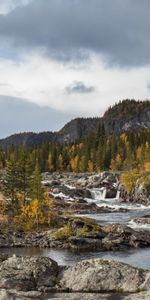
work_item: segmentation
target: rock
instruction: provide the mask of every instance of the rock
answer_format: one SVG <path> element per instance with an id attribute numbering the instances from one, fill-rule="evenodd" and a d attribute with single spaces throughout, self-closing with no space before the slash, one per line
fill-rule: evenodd
<path id="1" fill-rule="evenodd" d="M 3 262 L 3 261 L 8 259 L 8 255 L 3 253 L 1 253 L 0 256 L 0 263 Z"/>
<path id="2" fill-rule="evenodd" d="M 41 292 L 35 291 L 30 291 L 26 292 L 18 291 L 13 289 L 9 290 L 3 290 L 5 289 L 1 290 L 0 291 L 0 300 L 31 300 L 36 299 L 34 300 L 39 300 L 43 299 L 42 294 Z"/>
<path id="3" fill-rule="evenodd" d="M 79 251 L 83 251 L 88 250 L 88 251 L 102 249 L 102 244 L 101 240 L 95 238 L 81 237 L 73 237 L 69 238 L 69 243 L 70 249 L 77 252 Z"/>
<path id="4" fill-rule="evenodd" d="M 133 198 L 134 202 L 142 203 L 147 205 L 150 204 L 150 176 L 149 174 L 146 178 L 142 178 L 138 179 L 131 193 L 131 198 Z"/>
<path id="5" fill-rule="evenodd" d="M 5 290 L 0 290 L 0 299 L 3 300 L 14 300 L 14 297 L 10 295 L 10 293 Z"/>
<path id="6" fill-rule="evenodd" d="M 48 300 L 52 299 L 59 300 L 96 300 L 149 300 L 150 298 L 150 291 L 147 291 L 145 292 L 136 293 L 128 295 L 124 295 L 122 292 L 118 293 L 80 293 L 67 293 L 55 294 L 52 296 L 53 298 L 46 299 Z"/>
<path id="7" fill-rule="evenodd" d="M 147 215 L 140 217 L 133 220 L 135 223 L 144 225 L 145 224 L 150 224 L 150 215 Z"/>
<path id="8" fill-rule="evenodd" d="M 49 299 L 46 300 L 56 299 L 55 300 L 87 300 L 121 300 L 126 299 L 121 297 L 121 294 L 111 293 L 112 294 L 104 293 L 106 294 L 100 293 L 101 294 L 97 293 L 62 293 L 60 294 L 56 294 L 52 295 Z"/>
<path id="9" fill-rule="evenodd" d="M 150 291 L 146 291 L 144 292 L 140 292 L 126 296 L 122 299 L 126 300 L 149 300 L 150 298 Z"/>
<path id="10" fill-rule="evenodd" d="M 73 292 L 102 292 L 106 291 L 107 292 L 118 291 L 120 290 L 124 292 L 134 292 L 141 288 L 150 289 L 150 281 L 149 283 L 150 272 L 141 269 L 135 268 L 129 265 L 119 262 L 108 260 L 94 259 L 89 260 L 85 260 L 80 262 L 74 266 L 66 268 L 62 273 L 59 284 L 61 287 L 66 288 Z"/>
<path id="11" fill-rule="evenodd" d="M 57 198 L 60 193 L 60 198 L 64 198 L 69 199 L 69 198 L 74 199 L 78 199 L 91 198 L 91 194 L 89 190 L 85 188 L 70 188 L 64 185 L 60 185 L 56 190 L 55 186 L 52 190 L 52 192 L 55 198 L 55 192 L 56 194 Z"/>
<path id="12" fill-rule="evenodd" d="M 137 203 L 146 205 L 150 205 L 150 176 L 148 173 L 147 176 L 145 171 L 145 175 L 136 181 L 136 182 L 134 186 L 131 191 L 132 192 L 128 192 L 123 185 L 120 184 L 119 187 L 120 193 L 121 191 L 120 195 L 123 200 L 123 201 Z"/>
<path id="13" fill-rule="evenodd" d="M 51 287 L 55 285 L 55 282 L 57 277 L 58 271 L 58 264 L 49 258 L 43 257 L 20 257 L 12 256 L 6 260 L 1 263 L 0 268 L 0 288 L 11 289 L 15 289 L 25 291 L 32 290 L 36 290 L 42 286 L 47 286 Z"/>

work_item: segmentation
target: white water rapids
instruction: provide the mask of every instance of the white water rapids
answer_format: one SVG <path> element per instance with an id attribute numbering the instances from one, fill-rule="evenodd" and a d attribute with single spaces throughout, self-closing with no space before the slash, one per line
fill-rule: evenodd
<path id="1" fill-rule="evenodd" d="M 107 190 L 103 187 L 104 188 L 97 188 L 90 190 L 92 197 L 92 199 L 86 198 L 87 203 L 94 203 L 99 207 L 111 209 L 113 210 L 112 212 L 98 213 L 92 213 L 87 215 L 85 214 L 79 215 L 82 216 L 86 216 L 96 220 L 99 223 L 123 223 L 132 228 L 137 229 L 143 229 L 150 230 L 150 225 L 148 224 L 139 224 L 135 222 L 134 221 L 135 218 L 145 216 L 143 215 L 150 214 L 150 206 L 146 206 L 142 204 L 126 202 L 123 202 L 120 198 L 120 191 L 117 191 L 116 197 L 114 198 L 106 198 L 106 194 Z"/>

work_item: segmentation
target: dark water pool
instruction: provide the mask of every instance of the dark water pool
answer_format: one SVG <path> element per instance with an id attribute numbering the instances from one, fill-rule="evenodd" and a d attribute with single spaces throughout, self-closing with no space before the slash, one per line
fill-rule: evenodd
<path id="1" fill-rule="evenodd" d="M 0 249 L 1 253 L 7 253 L 10 255 L 16 254 L 17 255 L 30 256 L 34 255 L 39 256 L 45 256 L 49 257 L 58 262 L 59 265 L 72 265 L 82 260 L 87 259 L 96 258 L 111 259 L 128 263 L 134 266 L 150 269 L 150 248 L 146 248 L 133 250 L 122 252 L 121 251 L 115 252 L 91 252 L 85 253 L 75 254 L 67 250 L 42 249 L 36 248 L 9 248 L 5 249 Z"/>

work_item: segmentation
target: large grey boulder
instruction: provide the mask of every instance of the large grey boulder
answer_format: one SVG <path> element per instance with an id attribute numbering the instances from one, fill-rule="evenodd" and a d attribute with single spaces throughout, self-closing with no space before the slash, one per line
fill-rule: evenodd
<path id="1" fill-rule="evenodd" d="M 3 289 L 13 289 L 25 291 L 33 290 L 37 290 L 41 287 L 45 286 L 52 287 L 55 285 L 58 272 L 58 264 L 49 258 L 43 257 L 19 257 L 13 256 L 2 262 L 0 266 L 0 288 Z"/>
<path id="2" fill-rule="evenodd" d="M 11 294 L 10 296 L 10 292 L 9 294 L 6 290 L 0 290 L 0 299 L 3 300 L 14 300 L 14 298 Z"/>
<path id="3" fill-rule="evenodd" d="M 150 289 L 150 272 L 140 269 L 131 266 L 123 263 L 109 260 L 94 259 L 90 260 L 86 260 L 78 263 L 77 265 L 70 267 L 63 271 L 60 281 L 60 286 L 64 288 L 68 288 L 71 292 L 80 292 L 78 291 L 87 292 L 101 292 L 106 291 L 108 292 L 121 290 L 125 292 L 134 292 L 140 288 L 145 289 Z"/>

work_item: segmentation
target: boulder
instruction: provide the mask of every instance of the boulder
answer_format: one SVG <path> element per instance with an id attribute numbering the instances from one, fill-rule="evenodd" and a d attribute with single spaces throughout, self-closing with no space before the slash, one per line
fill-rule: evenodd
<path id="1" fill-rule="evenodd" d="M 6 290 L 0 290 L 0 299 L 3 300 L 14 300 L 14 298 L 11 294 L 10 296 L 10 292 L 9 294 Z"/>
<path id="2" fill-rule="evenodd" d="M 0 266 L 0 288 L 3 289 L 15 289 L 24 291 L 33 290 L 38 290 L 40 287 L 45 286 L 53 287 L 55 284 L 58 272 L 58 264 L 49 258 L 43 257 L 16 257 L 15 255 L 3 261 Z"/>
<path id="3" fill-rule="evenodd" d="M 150 282 L 149 280 L 150 276 L 150 272 L 140 269 L 131 266 L 123 263 L 109 260 L 93 259 L 89 260 L 85 260 L 80 262 L 74 266 L 66 268 L 61 274 L 60 285 L 61 287 L 66 288 L 73 292 L 102 292 L 106 291 L 107 292 L 118 291 L 120 290 L 124 292 L 134 292 L 140 288 L 145 289 L 150 289 Z"/>

